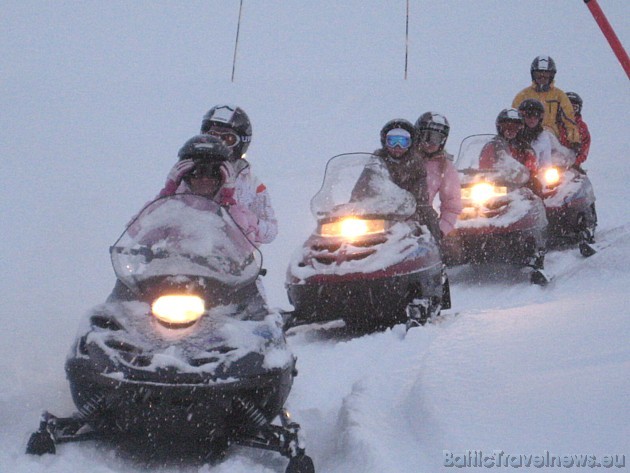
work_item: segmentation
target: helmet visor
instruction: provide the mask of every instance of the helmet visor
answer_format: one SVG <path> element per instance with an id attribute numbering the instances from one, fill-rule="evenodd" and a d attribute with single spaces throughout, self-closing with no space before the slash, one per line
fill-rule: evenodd
<path id="1" fill-rule="evenodd" d="M 444 134 L 438 131 L 432 130 L 423 130 L 420 134 L 419 139 L 421 143 L 436 145 L 441 145 L 445 138 Z"/>
<path id="2" fill-rule="evenodd" d="M 530 118 L 534 117 L 537 118 L 541 118 L 541 112 L 537 110 L 531 109 L 529 110 L 523 110 L 521 111 L 521 115 L 525 118 Z"/>
<path id="3" fill-rule="evenodd" d="M 206 178 L 218 180 L 222 180 L 222 176 L 220 168 L 221 166 L 221 162 L 216 162 L 214 163 L 200 163 L 195 166 L 192 171 L 185 176 L 185 180 L 189 182 L 192 180 Z"/>
<path id="4" fill-rule="evenodd" d="M 231 131 L 221 131 L 210 129 L 207 134 L 214 136 L 222 140 L 225 146 L 232 148 L 240 143 L 241 140 L 239 135 Z"/>
<path id="5" fill-rule="evenodd" d="M 523 128 L 523 123 L 515 121 L 505 121 L 500 124 L 501 129 L 503 133 L 516 134 Z"/>

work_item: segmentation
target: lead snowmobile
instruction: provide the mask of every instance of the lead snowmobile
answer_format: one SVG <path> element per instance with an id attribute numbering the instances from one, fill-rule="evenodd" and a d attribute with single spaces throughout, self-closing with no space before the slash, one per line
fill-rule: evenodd
<path id="1" fill-rule="evenodd" d="M 354 153 L 335 156 L 328 161 L 322 186 L 311 202 L 311 210 L 317 222 L 316 229 L 303 245 L 294 255 L 288 267 L 286 285 L 289 299 L 294 307 L 288 326 L 316 323 L 342 319 L 350 330 L 362 332 L 392 326 L 398 323 L 406 323 L 408 328 L 413 325 L 423 325 L 427 320 L 440 314 L 444 301 L 450 308 L 450 295 L 443 294 L 446 282 L 438 246 L 427 227 L 412 218 L 416 210 L 416 202 L 413 196 L 393 183 L 385 166 L 380 159 L 369 153 Z"/>
<path id="2" fill-rule="evenodd" d="M 586 173 L 573 167 L 575 156 L 573 152 L 563 147 L 558 146 L 557 152 L 552 152 L 552 166 L 542 170 L 539 178 L 543 200 L 549 225 L 548 232 L 548 247 L 557 248 L 577 244 L 582 255 L 586 257 L 593 255 L 596 251 L 593 245 L 597 219 L 595 207 L 595 197 L 593 187 Z"/>
<path id="3" fill-rule="evenodd" d="M 550 281 L 544 270 L 544 257 L 546 250 L 546 232 L 548 224 L 542 200 L 529 188 L 530 176 L 528 169 L 514 158 L 505 150 L 498 154 L 498 158 L 491 167 L 484 168 L 480 167 L 480 157 L 486 145 L 494 139 L 496 135 L 472 135 L 463 140 L 455 164 L 460 176 L 463 210 L 458 219 L 455 229 L 443 241 L 444 256 L 448 265 L 493 263 L 497 262 L 532 268 L 530 279 L 532 283 L 543 285 Z"/>
<path id="4" fill-rule="evenodd" d="M 70 351 L 65 367 L 73 399 L 78 411 L 71 417 L 57 417 L 47 412 L 43 414 L 39 429 L 28 441 L 27 454 L 55 453 L 57 444 L 76 440 L 105 439 L 119 443 L 132 442 L 149 456 L 156 452 L 185 450 L 198 453 L 199 458 L 213 460 L 221 457 L 231 443 L 276 451 L 290 459 L 286 473 L 314 473 L 313 461 L 305 453 L 299 425 L 293 422 L 284 407 L 296 372 L 296 359 L 286 346 L 280 313 L 269 313 L 256 288 L 261 258 L 226 211 L 208 198 L 192 194 L 178 194 L 158 199 L 146 206 L 109 250 L 118 285 L 109 299 L 89 312 Z M 280 418 L 280 426 L 271 422 Z"/>

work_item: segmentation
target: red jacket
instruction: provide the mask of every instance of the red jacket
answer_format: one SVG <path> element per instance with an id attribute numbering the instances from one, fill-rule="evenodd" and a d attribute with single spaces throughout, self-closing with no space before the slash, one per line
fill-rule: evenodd
<path id="1" fill-rule="evenodd" d="M 587 160 L 591 142 L 591 136 L 587 125 L 582 119 L 581 115 L 576 115 L 576 123 L 580 132 L 581 144 L 580 152 L 576 158 L 575 164 L 580 165 Z M 564 127 L 560 127 L 560 140 L 561 144 L 568 147 L 570 143 L 567 136 L 567 131 Z"/>

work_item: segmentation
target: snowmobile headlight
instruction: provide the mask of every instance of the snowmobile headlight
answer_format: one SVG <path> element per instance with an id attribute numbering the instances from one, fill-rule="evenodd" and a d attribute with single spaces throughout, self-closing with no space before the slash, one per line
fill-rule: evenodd
<path id="1" fill-rule="evenodd" d="M 559 170 L 555 167 L 550 167 L 545 169 L 543 173 L 543 181 L 546 186 L 553 186 L 558 184 L 560 180 L 560 174 Z"/>
<path id="2" fill-rule="evenodd" d="M 152 313 L 158 320 L 168 325 L 183 326 L 192 324 L 204 314 L 205 310 L 205 305 L 204 301 L 201 297 L 194 295 L 165 295 L 156 299 L 152 305 Z"/>
<path id="3" fill-rule="evenodd" d="M 481 205 L 485 204 L 489 199 L 500 196 L 503 196 L 507 194 L 507 188 L 503 186 L 496 186 L 487 182 L 481 182 L 467 188 L 462 189 L 462 198 L 465 200 L 469 200 L 476 204 Z"/>
<path id="4" fill-rule="evenodd" d="M 321 235 L 331 237 L 341 237 L 351 239 L 366 235 L 381 233 L 385 231 L 385 220 L 373 219 L 362 219 L 351 217 L 333 222 L 322 224 L 321 229 Z"/>

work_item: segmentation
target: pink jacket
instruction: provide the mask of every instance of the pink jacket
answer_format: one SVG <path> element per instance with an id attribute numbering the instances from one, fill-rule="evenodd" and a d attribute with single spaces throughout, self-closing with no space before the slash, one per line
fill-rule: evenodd
<path id="1" fill-rule="evenodd" d="M 462 211 L 461 192 L 460 183 L 458 173 L 451 160 L 447 158 L 445 152 L 437 157 L 426 159 L 424 161 L 427 174 L 427 181 L 429 202 L 433 203 L 436 195 L 439 195 L 440 202 L 439 209 L 440 216 L 439 221 L 440 230 L 446 235 L 454 229 L 457 218 Z"/>
<path id="2" fill-rule="evenodd" d="M 277 235 L 278 231 L 278 223 L 271 202 L 270 197 L 265 185 L 252 173 L 249 164 L 243 159 L 239 159 L 234 164 L 237 171 L 237 175 L 235 181 L 235 198 L 236 202 L 244 206 L 258 217 L 258 223 L 254 239 L 256 243 L 269 243 L 273 241 Z M 159 192 L 159 197 L 180 193 L 191 192 L 185 181 L 182 181 L 178 188 L 175 190 L 169 188 L 168 184 Z"/>

